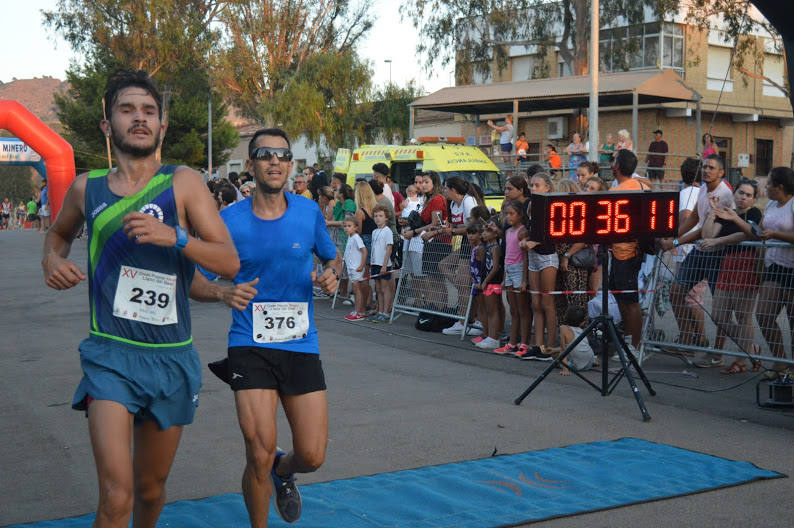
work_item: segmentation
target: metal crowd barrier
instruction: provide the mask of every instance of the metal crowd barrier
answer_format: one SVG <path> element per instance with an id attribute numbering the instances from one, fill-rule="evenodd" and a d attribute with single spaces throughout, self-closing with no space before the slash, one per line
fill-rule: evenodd
<path id="1" fill-rule="evenodd" d="M 420 244 L 409 245 L 408 250 L 403 252 L 403 264 L 398 283 L 390 318 L 390 323 L 401 314 L 417 315 L 421 312 L 438 315 L 460 320 L 465 325 L 470 315 L 472 300 L 472 288 L 469 270 L 470 248 L 465 237 L 458 235 L 450 241 L 442 237 Z M 465 338 L 465 330 L 461 336 L 461 340 Z"/>
<path id="2" fill-rule="evenodd" d="M 794 330 L 794 245 L 778 242 L 746 241 L 736 245 L 721 247 L 716 253 L 692 249 L 683 259 L 674 257 L 671 252 L 661 253 L 656 259 L 653 272 L 653 286 L 643 330 L 640 358 L 649 350 L 679 357 L 689 364 L 697 357 L 696 366 L 729 366 L 734 359 L 750 359 L 745 366 L 749 371 L 757 361 L 760 367 L 781 370 L 783 365 L 794 366 L 792 355 L 792 334 Z M 764 265 L 773 262 L 787 263 L 789 267 Z"/>
<path id="3" fill-rule="evenodd" d="M 347 236 L 342 227 L 328 227 L 329 234 L 337 249 L 338 254 L 341 260 L 342 273 L 339 280 L 347 279 L 347 274 L 346 267 L 344 263 L 344 253 L 347 241 Z M 341 296 L 338 287 L 337 289 L 332 297 L 331 309 L 335 308 L 337 301 L 341 299 L 344 300 L 349 299 L 352 292 L 352 284 L 348 284 L 347 296 Z"/>

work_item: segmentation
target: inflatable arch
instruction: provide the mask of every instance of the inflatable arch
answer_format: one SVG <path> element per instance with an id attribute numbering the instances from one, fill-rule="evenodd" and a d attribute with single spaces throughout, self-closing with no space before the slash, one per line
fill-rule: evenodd
<path id="1" fill-rule="evenodd" d="M 0 100 L 0 129 L 6 129 L 38 153 L 42 158 L 46 168 L 48 187 L 48 201 L 50 205 L 51 217 L 54 221 L 60 211 L 66 191 L 75 177 L 75 168 L 73 152 L 71 145 L 22 105 L 16 101 Z"/>

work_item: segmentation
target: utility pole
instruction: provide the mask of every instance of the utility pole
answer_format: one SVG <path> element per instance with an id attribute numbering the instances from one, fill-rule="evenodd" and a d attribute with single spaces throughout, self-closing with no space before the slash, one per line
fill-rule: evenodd
<path id="1" fill-rule="evenodd" d="M 592 0 L 590 50 L 590 56 L 589 65 L 591 81 L 588 117 L 589 143 L 588 156 L 589 160 L 597 162 L 599 158 L 598 151 L 600 147 L 598 114 L 599 110 L 598 94 L 599 88 L 599 0 Z"/>
<path id="2" fill-rule="evenodd" d="M 384 62 L 389 64 L 389 85 L 393 84 L 392 83 L 392 59 L 385 59 Z"/>
<path id="3" fill-rule="evenodd" d="M 208 106 L 208 179 L 212 179 L 212 173 L 213 169 L 212 160 L 212 103 L 211 96 L 212 98 L 211 87 L 209 91 Z"/>

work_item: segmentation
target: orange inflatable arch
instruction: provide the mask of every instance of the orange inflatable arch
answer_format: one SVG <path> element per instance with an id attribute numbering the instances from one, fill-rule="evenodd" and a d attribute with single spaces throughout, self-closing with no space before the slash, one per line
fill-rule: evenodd
<path id="1" fill-rule="evenodd" d="M 61 208 L 66 191 L 75 177 L 75 167 L 73 150 L 70 144 L 21 104 L 16 101 L 0 100 L 0 129 L 6 129 L 38 153 L 42 158 L 46 168 L 48 187 L 48 201 L 50 208 L 52 221 L 56 218 Z"/>

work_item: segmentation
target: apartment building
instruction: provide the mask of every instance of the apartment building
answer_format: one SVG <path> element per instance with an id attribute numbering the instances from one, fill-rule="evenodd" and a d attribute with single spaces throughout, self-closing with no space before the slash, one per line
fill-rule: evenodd
<path id="1" fill-rule="evenodd" d="M 744 176 L 764 176 L 772 166 L 792 164 L 792 145 L 794 141 L 794 115 L 787 95 L 775 85 L 784 86 L 785 70 L 782 45 L 768 34 L 748 35 L 750 51 L 741 65 L 733 56 L 734 45 L 722 31 L 710 31 L 686 23 L 682 15 L 666 21 L 654 20 L 649 12 L 644 24 L 601 28 L 599 48 L 601 79 L 599 102 L 599 133 L 602 143 L 606 135 L 624 128 L 632 132 L 641 161 L 656 129 L 661 129 L 672 153 L 692 156 L 701 150 L 700 136 L 710 130 L 729 169 L 740 169 Z M 517 133 L 526 132 L 531 154 L 539 152 L 548 142 L 563 150 L 574 131 L 587 135 L 589 76 L 572 76 L 572 65 L 565 62 L 556 47 L 542 49 L 533 43 L 507 43 L 509 62 L 501 71 L 494 63 L 486 74 L 473 70 L 458 73 L 458 85 L 418 99 L 412 106 L 415 137 L 437 130 L 467 137 L 470 144 L 491 144 L 485 121 L 518 112 Z M 667 166 L 681 165 L 675 157 Z M 447 119 L 437 117 L 444 111 Z M 429 120 L 426 111 L 433 111 Z"/>

